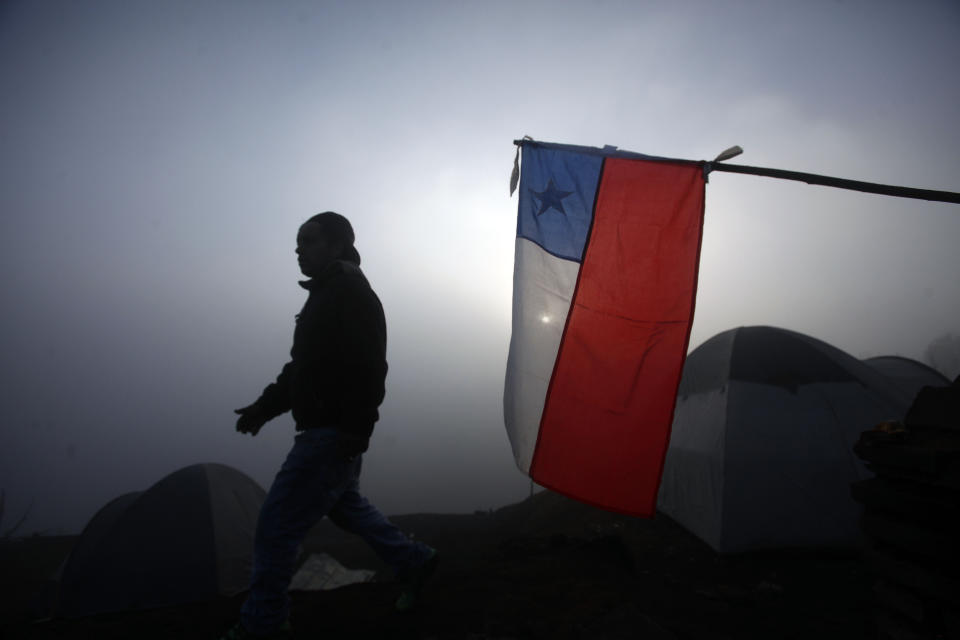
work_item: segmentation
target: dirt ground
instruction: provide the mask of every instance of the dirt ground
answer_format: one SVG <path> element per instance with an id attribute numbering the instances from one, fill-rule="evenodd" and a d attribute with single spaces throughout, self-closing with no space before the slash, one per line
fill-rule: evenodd
<path id="1" fill-rule="evenodd" d="M 719 556 L 664 515 L 648 520 L 610 514 L 544 491 L 524 502 L 492 512 L 458 515 L 410 515 L 391 518 L 400 526 L 441 551 L 440 569 L 425 589 L 422 605 L 410 614 L 396 614 L 391 607 L 398 590 L 382 565 L 363 543 L 324 522 L 314 530 L 304 545 L 306 553 L 325 551 L 348 567 L 378 569 L 376 580 L 331 591 L 294 593 L 291 620 L 296 638 L 497 639 L 621 639 L 871 638 L 871 576 L 857 553 L 798 550 Z M 123 612 L 70 620 L 37 618 L 54 587 L 47 580 L 69 551 L 73 538 L 32 538 L 0 546 L 0 638 L 215 638 L 235 621 L 244 595 L 156 610 Z"/>

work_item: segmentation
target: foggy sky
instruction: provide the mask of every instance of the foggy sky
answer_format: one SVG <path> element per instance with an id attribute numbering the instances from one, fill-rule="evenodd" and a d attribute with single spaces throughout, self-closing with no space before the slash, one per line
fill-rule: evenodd
<path id="1" fill-rule="evenodd" d="M 34 501 L 25 531 L 77 532 L 103 503 L 125 491 L 140 490 L 187 463 L 220 462 L 237 467 L 267 487 L 292 442 L 293 422 L 285 415 L 251 438 L 235 434 L 233 409 L 252 402 L 286 362 L 295 315 L 305 299 L 293 251 L 297 226 L 317 211 L 336 210 L 353 221 L 365 272 L 384 303 L 389 333 L 387 396 L 365 464 L 362 488 L 387 513 L 488 510 L 525 497 L 530 482 L 514 467 L 502 421 L 502 386 L 509 332 L 516 204 L 507 194 L 516 137 L 708 160 L 733 143 L 747 150 L 736 162 L 931 189 L 960 190 L 960 83 L 960 7 L 954 2 L 477 2 L 29 2 L 0 3 L 0 254 L 3 268 L 0 379 L 0 482 L 9 503 L 3 530 Z M 895 353 L 920 359 L 931 340 L 960 329 L 960 208 L 948 205 L 862 194 L 754 177 L 714 173 L 707 188 L 706 221 L 692 347 L 735 325 L 771 324 L 809 333 L 860 357 Z"/>

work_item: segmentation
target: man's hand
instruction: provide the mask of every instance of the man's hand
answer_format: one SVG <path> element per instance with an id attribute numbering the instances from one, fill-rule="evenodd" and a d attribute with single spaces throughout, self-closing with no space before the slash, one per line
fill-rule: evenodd
<path id="1" fill-rule="evenodd" d="M 260 430 L 267 421 L 264 417 L 259 407 L 255 403 L 240 409 L 236 409 L 235 413 L 239 415 L 236 425 L 236 430 L 240 433 L 248 433 L 255 437 Z"/>

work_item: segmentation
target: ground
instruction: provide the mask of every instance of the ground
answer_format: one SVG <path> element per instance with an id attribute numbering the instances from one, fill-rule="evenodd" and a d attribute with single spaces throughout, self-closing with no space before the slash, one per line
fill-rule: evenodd
<path id="1" fill-rule="evenodd" d="M 649 520 L 611 514 L 544 492 L 521 503 L 488 513 L 396 516 L 394 522 L 441 551 L 441 567 L 425 589 L 421 606 L 412 613 L 398 614 L 391 608 L 398 589 L 374 555 L 359 541 L 324 523 L 314 529 L 304 546 L 306 552 L 326 551 L 349 567 L 381 570 L 374 582 L 352 585 L 328 592 L 294 592 L 291 618 L 296 638 L 487 639 L 623 639 L 870 638 L 871 577 L 857 553 L 804 549 L 720 556 L 662 514 Z M 31 620 L 50 585 L 46 579 L 68 553 L 73 538 L 32 538 L 0 546 L 2 600 L 0 638 L 215 638 L 235 620 L 244 595 L 150 611 L 124 612 L 72 620 Z"/>

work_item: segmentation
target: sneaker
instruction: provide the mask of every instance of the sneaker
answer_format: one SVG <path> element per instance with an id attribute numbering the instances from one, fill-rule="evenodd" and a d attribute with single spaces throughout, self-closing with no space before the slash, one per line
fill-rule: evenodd
<path id="1" fill-rule="evenodd" d="M 408 571 L 400 578 L 401 592 L 395 604 L 396 610 L 400 612 L 408 611 L 414 608 L 418 601 L 420 593 L 425 583 L 436 570 L 439 562 L 439 556 L 437 550 L 431 548 L 425 562 L 417 568 Z"/>
<path id="2" fill-rule="evenodd" d="M 277 630 L 267 634 L 255 634 L 247 630 L 239 620 L 237 623 L 221 636 L 220 640 L 288 640 L 292 639 L 292 631 L 289 621 L 285 621 Z"/>

